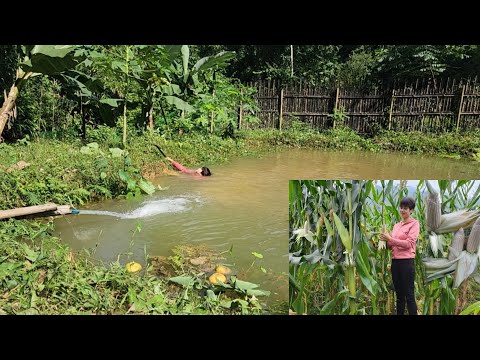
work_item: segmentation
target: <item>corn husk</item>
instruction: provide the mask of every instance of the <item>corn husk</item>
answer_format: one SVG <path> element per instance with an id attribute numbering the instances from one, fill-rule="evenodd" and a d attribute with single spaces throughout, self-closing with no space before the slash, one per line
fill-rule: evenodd
<path id="1" fill-rule="evenodd" d="M 432 185 L 430 184 L 428 180 L 425 180 L 425 183 L 430 194 L 435 194 L 436 192 Z"/>
<path id="2" fill-rule="evenodd" d="M 440 243 L 440 239 L 438 235 L 434 233 L 433 232 L 430 236 L 429 234 L 429 238 L 431 249 L 435 257 L 439 256 L 438 255 L 438 251 Z"/>
<path id="3" fill-rule="evenodd" d="M 426 206 L 425 208 L 426 212 L 425 217 L 426 215 L 426 227 L 428 231 L 436 231 L 440 225 L 441 221 L 441 203 L 439 194 L 435 192 L 428 195 L 426 199 Z"/>
<path id="4" fill-rule="evenodd" d="M 378 250 L 381 250 L 386 248 L 386 242 L 382 240 L 379 240 L 378 245 Z"/>
<path id="5" fill-rule="evenodd" d="M 434 272 L 448 268 L 452 265 L 456 265 L 459 259 L 458 257 L 452 260 L 450 260 L 443 258 L 433 258 L 429 257 L 427 258 L 423 258 L 422 261 L 424 264 L 427 273 L 430 272 Z"/>
<path id="6" fill-rule="evenodd" d="M 438 234 L 453 232 L 455 232 L 461 228 L 466 229 L 471 227 L 480 216 L 480 210 L 473 210 L 463 209 L 449 214 L 445 214 L 441 216 L 441 221 L 440 226 L 436 229 L 435 233 Z"/>
<path id="7" fill-rule="evenodd" d="M 455 276 L 454 288 L 458 288 L 462 283 L 466 279 L 473 273 L 475 272 L 477 263 L 478 262 L 478 258 L 477 254 L 472 254 L 466 251 L 462 251 L 462 255 L 460 257 L 458 263 L 457 261 L 457 266 Z"/>
<path id="8" fill-rule="evenodd" d="M 452 274 L 456 271 L 458 261 L 464 256 L 462 252 L 459 257 L 449 261 L 448 259 L 442 258 L 426 258 L 422 259 L 425 266 L 427 278 L 427 282 L 440 278 L 444 277 L 447 275 Z"/>
<path id="9" fill-rule="evenodd" d="M 476 221 L 472 227 L 469 237 L 468 238 L 466 250 L 471 253 L 476 253 L 479 251 L 480 239 L 480 216 Z"/>
<path id="10" fill-rule="evenodd" d="M 465 233 L 463 229 L 464 228 L 461 228 L 455 232 L 452 242 L 451 246 L 449 247 L 449 251 L 448 260 L 452 260 L 458 257 L 463 250 L 466 242 L 465 239 Z"/>
<path id="11" fill-rule="evenodd" d="M 431 273 L 427 274 L 427 282 L 433 281 L 433 280 L 444 277 L 455 272 L 456 268 L 456 264 L 453 264 L 448 267 L 443 269 L 438 269 L 440 270 L 433 272 L 429 272 Z"/>

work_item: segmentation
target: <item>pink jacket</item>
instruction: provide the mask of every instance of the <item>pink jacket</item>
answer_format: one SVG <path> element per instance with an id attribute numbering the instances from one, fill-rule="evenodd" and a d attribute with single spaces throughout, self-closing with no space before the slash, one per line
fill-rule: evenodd
<path id="1" fill-rule="evenodd" d="M 178 170 L 185 173 L 192 174 L 196 174 L 195 170 L 191 170 L 186 168 L 177 162 L 176 161 L 172 161 L 171 164 Z"/>
<path id="2" fill-rule="evenodd" d="M 415 258 L 416 246 L 416 242 L 418 238 L 419 232 L 419 222 L 415 219 L 411 218 L 405 223 L 401 222 L 394 225 L 393 229 L 391 233 L 392 240 L 387 243 L 388 247 L 392 249 L 393 259 L 402 259 Z"/>

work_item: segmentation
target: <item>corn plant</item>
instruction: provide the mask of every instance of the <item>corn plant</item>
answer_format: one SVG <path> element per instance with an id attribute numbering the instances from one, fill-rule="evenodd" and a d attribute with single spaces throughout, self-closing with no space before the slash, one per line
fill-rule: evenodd
<path id="1" fill-rule="evenodd" d="M 290 221 L 289 259 L 290 263 L 290 285 L 289 304 L 291 309 L 297 313 L 340 314 L 394 314 L 395 296 L 390 271 L 391 253 L 384 248 L 378 236 L 383 229 L 392 229 L 394 224 L 401 220 L 398 205 L 403 197 L 410 195 L 406 180 L 396 184 L 392 181 L 380 181 L 296 180 L 289 183 Z M 459 291 L 455 286 L 455 279 L 451 273 L 431 279 L 431 272 L 423 260 L 433 255 L 426 215 L 430 183 L 421 180 L 413 191 L 417 206 L 412 216 L 421 223 L 421 230 L 417 241 L 415 287 L 415 295 L 421 312 L 425 314 L 452 314 L 459 311 L 458 304 Z M 437 182 L 439 187 L 438 202 L 442 207 L 438 227 L 459 210 L 475 207 L 480 198 L 480 190 L 476 189 L 473 181 L 441 181 Z M 450 245 L 454 247 L 452 234 L 444 233 L 437 253 L 442 257 L 446 256 Z M 470 250 L 478 249 L 478 244 L 472 240 Z M 460 244 L 460 232 L 456 239 Z M 462 251 L 464 243 L 462 238 Z"/>

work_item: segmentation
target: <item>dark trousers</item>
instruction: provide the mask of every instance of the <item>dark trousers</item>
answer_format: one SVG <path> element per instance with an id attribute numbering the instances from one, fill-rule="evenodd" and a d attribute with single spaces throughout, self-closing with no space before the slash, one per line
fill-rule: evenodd
<path id="1" fill-rule="evenodd" d="M 417 315 L 417 308 L 415 300 L 414 291 L 415 263 L 414 265 L 415 258 L 409 259 L 393 259 L 391 267 L 392 277 L 393 282 L 396 294 L 397 315 L 404 315 L 405 307 L 405 303 L 407 306 L 409 315 Z"/>

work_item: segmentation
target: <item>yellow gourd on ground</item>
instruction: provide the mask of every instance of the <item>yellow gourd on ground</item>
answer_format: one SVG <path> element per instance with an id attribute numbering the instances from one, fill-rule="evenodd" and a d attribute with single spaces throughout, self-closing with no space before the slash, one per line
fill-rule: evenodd
<path id="1" fill-rule="evenodd" d="M 219 281 L 223 282 L 224 284 L 226 281 L 226 276 L 222 274 L 217 272 L 213 274 L 208 279 L 211 284 L 216 285 L 220 282 Z"/>
<path id="2" fill-rule="evenodd" d="M 215 268 L 216 273 L 219 273 L 224 275 L 227 275 L 231 273 L 231 269 L 225 266 L 221 265 L 220 265 Z"/>
<path id="3" fill-rule="evenodd" d="M 126 268 L 128 272 L 134 273 L 139 271 L 143 268 L 142 267 L 139 263 L 134 262 L 130 262 L 126 264 Z"/>

